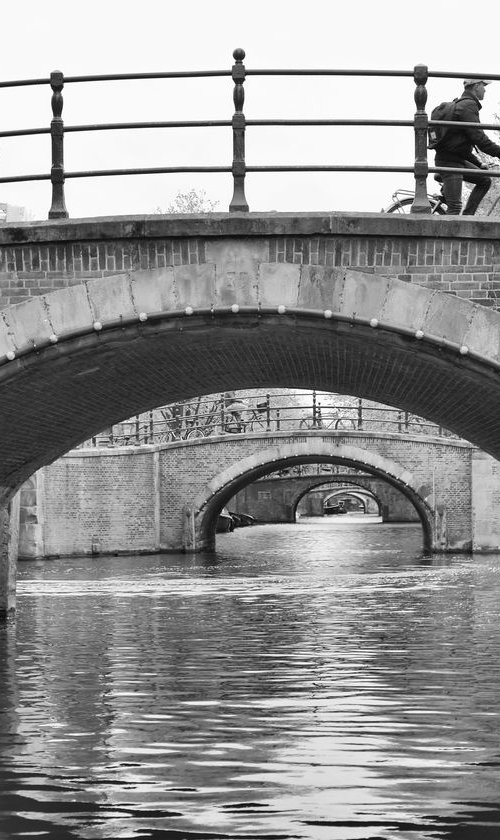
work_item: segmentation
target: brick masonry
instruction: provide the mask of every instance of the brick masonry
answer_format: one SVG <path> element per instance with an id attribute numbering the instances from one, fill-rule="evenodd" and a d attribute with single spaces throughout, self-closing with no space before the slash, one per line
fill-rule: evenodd
<path id="1" fill-rule="evenodd" d="M 498 309 L 500 298 L 500 241 L 468 241 L 374 237 L 324 237 L 276 237 L 266 241 L 267 263 L 290 263 L 308 266 L 341 266 L 402 280 L 455 295 L 481 305 Z M 96 244 L 91 242 L 25 245 L 0 247 L 0 308 L 22 302 L 32 297 L 80 283 L 85 280 L 133 271 L 185 265 L 203 265 L 206 261 L 206 240 L 197 237 L 193 240 L 163 239 L 146 242 L 115 241 Z"/>
<path id="2" fill-rule="evenodd" d="M 21 536 L 22 557 L 84 554 L 91 554 L 94 549 L 103 553 L 131 553 L 187 550 L 185 512 L 191 510 L 196 520 L 198 547 L 213 543 L 214 516 L 238 490 L 257 476 L 274 471 L 276 459 L 294 458 L 295 462 L 344 463 L 346 458 L 356 459 L 360 470 L 370 465 L 380 475 L 395 478 L 402 492 L 410 491 L 419 502 L 420 512 L 432 532 L 439 521 L 433 540 L 437 550 L 467 550 L 473 545 L 471 482 L 472 447 L 460 442 L 443 442 L 385 435 L 324 433 L 302 434 L 273 433 L 236 438 L 203 439 L 179 445 L 118 448 L 114 450 L 75 450 L 39 472 L 38 513 L 33 509 L 32 485 L 27 485 L 25 498 L 27 510 L 20 520 L 27 524 Z M 436 506 L 433 497 L 434 484 L 436 488 Z"/>
<path id="3" fill-rule="evenodd" d="M 494 309 L 499 308 L 500 288 L 500 225 L 488 219 L 481 222 L 446 219 L 401 218 L 375 215 L 326 217 L 313 214 L 292 217 L 278 214 L 249 215 L 246 220 L 235 220 L 214 214 L 209 223 L 191 218 L 164 221 L 165 217 L 132 222 L 103 220 L 85 223 L 46 223 L 20 228 L 12 224 L 0 228 L 0 308 L 90 279 L 149 269 L 205 264 L 210 258 L 208 245 L 222 235 L 231 235 L 234 227 L 243 235 L 262 240 L 265 248 L 264 261 L 270 263 L 289 263 L 307 266 L 341 266 L 399 279 L 448 293 Z M 295 235 L 278 235 L 285 228 L 300 230 Z M 165 235 L 165 230 L 173 229 L 183 235 Z M 323 231 L 329 228 L 330 232 L 307 234 L 308 230 Z"/>
<path id="4" fill-rule="evenodd" d="M 248 513 L 261 522 L 295 522 L 297 505 L 304 495 L 315 488 L 318 491 L 307 496 L 307 515 L 322 515 L 322 500 L 340 488 L 351 487 L 369 490 L 374 496 L 386 522 L 418 522 L 419 518 L 414 506 L 401 492 L 382 480 L 357 474 L 352 475 L 349 481 L 345 475 L 330 476 L 326 474 L 321 477 L 315 476 L 273 478 L 263 479 L 248 485 L 235 496 L 231 502 L 231 511 Z"/>

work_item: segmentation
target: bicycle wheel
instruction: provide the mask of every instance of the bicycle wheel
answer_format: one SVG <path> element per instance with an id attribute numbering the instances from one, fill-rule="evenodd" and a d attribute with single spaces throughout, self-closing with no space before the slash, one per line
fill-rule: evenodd
<path id="1" fill-rule="evenodd" d="M 184 438 L 185 440 L 205 437 L 204 430 L 200 427 L 194 427 L 185 434 Z"/>
<path id="2" fill-rule="evenodd" d="M 411 207 L 414 201 L 413 197 L 408 197 L 395 202 L 387 208 L 386 213 L 411 214 Z M 446 213 L 442 203 L 431 196 L 429 199 L 431 206 L 430 214 L 444 215 Z"/>

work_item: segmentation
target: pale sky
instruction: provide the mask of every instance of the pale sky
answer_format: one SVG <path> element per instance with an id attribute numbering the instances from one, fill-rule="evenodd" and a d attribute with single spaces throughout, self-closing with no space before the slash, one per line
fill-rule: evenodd
<path id="1" fill-rule="evenodd" d="M 476 17 L 464 0 L 441 0 L 417 4 L 402 0 L 308 0 L 253 0 L 249 3 L 221 0 L 188 0 L 174 3 L 169 0 L 86 0 L 85 4 L 59 0 L 28 0 L 2 5 L 2 79 L 48 78 L 51 70 L 62 70 L 67 75 L 231 68 L 233 49 L 245 48 L 247 69 L 274 68 L 410 69 L 423 62 L 433 70 L 499 74 L 498 26 L 500 19 L 498 0 L 484 0 Z M 354 118 L 411 119 L 415 110 L 413 79 L 326 77 L 248 78 L 245 84 L 245 113 L 248 118 Z M 186 119 L 231 119 L 233 110 L 231 78 L 70 84 L 65 88 L 63 118 L 67 124 Z M 65 164 L 67 171 L 166 165 L 231 165 L 232 147 L 231 128 L 168 129 L 70 134 L 65 138 Z M 413 165 L 413 130 L 370 128 L 254 128 L 246 129 L 246 164 L 296 164 Z M 412 176 L 401 174 L 249 174 L 246 179 L 246 195 L 251 211 L 344 211 L 376 212 L 388 204 L 395 188 L 412 186 Z M 66 181 L 66 202 L 70 217 L 152 213 L 172 202 L 177 192 L 200 189 L 225 212 L 232 196 L 231 174 L 186 174 L 74 179 Z M 51 120 L 50 87 L 0 89 L 0 129 L 46 126 Z M 0 171 L 6 175 L 49 172 L 51 160 L 49 135 L 26 138 L 0 138 Z M 27 207 L 34 219 L 46 219 L 52 194 L 49 181 L 30 184 L 0 184 L 0 201 Z M 462 91 L 460 80 L 430 80 L 428 110 L 443 99 L 451 99 Z M 500 81 L 488 87 L 481 117 L 484 123 L 494 121 L 499 108 L 500 85 Z"/>

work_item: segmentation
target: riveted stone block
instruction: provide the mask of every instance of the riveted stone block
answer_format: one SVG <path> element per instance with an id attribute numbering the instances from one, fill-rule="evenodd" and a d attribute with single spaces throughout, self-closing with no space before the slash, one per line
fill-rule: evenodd
<path id="1" fill-rule="evenodd" d="M 52 332 L 60 338 L 83 328 L 91 326 L 93 318 L 88 299 L 87 288 L 83 285 L 77 285 L 64 289 L 60 289 L 51 293 L 45 299 L 48 315 L 52 328 Z"/>
<path id="2" fill-rule="evenodd" d="M 258 280 L 260 263 L 268 261 L 267 250 L 267 243 L 259 239 L 248 243 L 234 242 L 226 239 L 221 241 L 207 243 L 207 258 L 216 263 L 216 295 L 214 303 L 221 306 L 228 306 L 235 304 L 242 306 L 255 306 L 258 301 Z"/>
<path id="3" fill-rule="evenodd" d="M 122 274 L 95 280 L 87 281 L 86 285 L 88 293 L 90 306 L 95 320 L 104 323 L 122 318 L 126 320 L 135 316 L 134 302 L 132 297 L 128 275 Z"/>
<path id="4" fill-rule="evenodd" d="M 291 263 L 273 264 L 265 263 L 260 266 L 258 296 L 262 306 L 277 306 L 281 305 L 293 307 L 297 305 L 300 279 L 300 265 Z"/>
<path id="5" fill-rule="evenodd" d="M 209 308 L 215 299 L 215 265 L 208 263 L 200 265 L 183 265 L 174 267 L 174 275 L 175 293 L 177 304 L 177 308 L 183 308 L 189 306 L 196 308 Z"/>
<path id="6" fill-rule="evenodd" d="M 344 285 L 341 311 L 348 316 L 354 315 L 369 320 L 374 317 L 380 319 L 384 302 L 391 282 L 383 276 L 347 271 Z"/>
<path id="7" fill-rule="evenodd" d="M 49 320 L 47 308 L 42 297 L 38 297 L 22 302 L 4 311 L 5 317 L 13 343 L 18 351 L 24 350 L 38 345 L 47 343 L 52 332 L 52 327 Z"/>
<path id="8" fill-rule="evenodd" d="M 175 292 L 174 273 L 173 267 L 168 267 L 144 271 L 140 270 L 130 273 L 130 283 L 132 296 L 136 313 L 144 312 L 148 314 L 156 312 L 172 311 L 178 308 L 178 299 Z"/>
<path id="9" fill-rule="evenodd" d="M 463 342 L 472 351 L 500 362 L 500 318 L 498 312 L 488 309 L 480 304 L 474 307 L 473 317 L 464 335 Z"/>
<path id="10" fill-rule="evenodd" d="M 340 309 L 346 269 L 335 267 L 311 265 L 311 266 L 301 266 L 299 291 L 297 305 L 302 306 L 307 309 L 329 310 L 336 312 Z"/>
<path id="11" fill-rule="evenodd" d="M 15 344 L 8 325 L 4 317 L 4 313 L 3 310 L 0 314 L 0 358 L 10 352 L 15 352 Z"/>
<path id="12" fill-rule="evenodd" d="M 425 288 L 405 283 L 394 282 L 389 286 L 380 319 L 389 324 L 398 325 L 404 322 L 407 327 L 413 330 L 422 329 L 426 313 L 429 306 L 432 293 Z"/>
<path id="13" fill-rule="evenodd" d="M 456 297 L 450 298 L 446 296 L 436 294 L 432 296 L 423 327 L 424 332 L 461 344 L 467 331 L 472 314 L 471 307 L 468 301 Z"/>

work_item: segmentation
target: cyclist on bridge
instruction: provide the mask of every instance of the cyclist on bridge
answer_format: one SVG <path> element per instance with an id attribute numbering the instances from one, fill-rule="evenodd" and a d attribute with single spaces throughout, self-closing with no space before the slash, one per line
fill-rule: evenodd
<path id="1" fill-rule="evenodd" d="M 456 127 L 448 128 L 436 148 L 435 167 L 453 167 L 471 169 L 470 174 L 464 175 L 442 172 L 443 192 L 447 206 L 447 214 L 454 215 L 460 214 L 462 207 L 461 193 L 463 180 L 474 185 L 463 211 L 463 215 L 473 215 L 491 186 L 491 179 L 483 170 L 488 168 L 473 154 L 474 147 L 490 156 L 500 158 L 500 145 L 494 142 L 478 127 Z M 480 122 L 479 115 L 486 85 L 491 83 L 486 80 L 465 79 L 463 95 L 456 99 L 452 119 L 458 122 Z"/>

